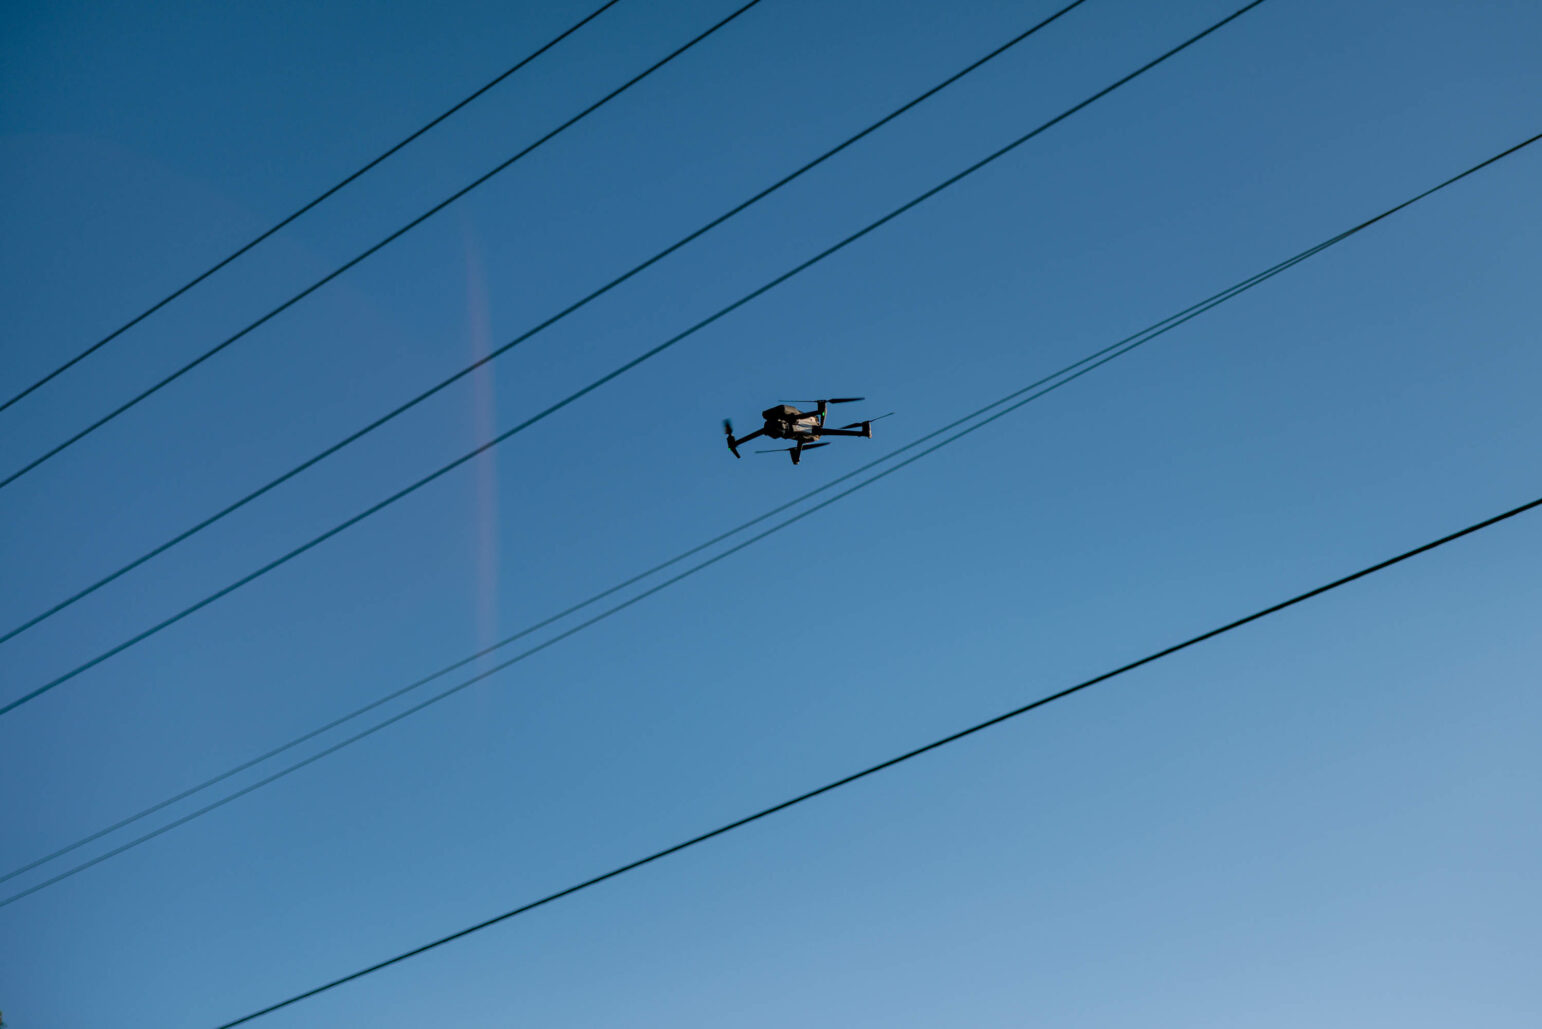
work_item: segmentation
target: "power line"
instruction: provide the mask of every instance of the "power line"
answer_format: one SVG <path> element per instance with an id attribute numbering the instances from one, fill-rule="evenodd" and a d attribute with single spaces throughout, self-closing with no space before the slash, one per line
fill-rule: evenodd
<path id="1" fill-rule="evenodd" d="M 1 635 L 0 644 L 10 640 L 188 539 L 422 403 L 513 348 L 520 345 L 775 192 L 1031 36 L 1085 1 L 1076 0 L 998 47 L 789 174 L 526 331 L 395 408 L 203 520 Z"/>
<path id="2" fill-rule="evenodd" d="M 27 464 L 0 480 L 1 490 L 77 443 L 233 344 L 249 333 L 463 197 L 709 37 L 762 1 L 749 1 L 712 26 L 500 164 L 292 296 L 240 330 L 199 355 Z"/>
<path id="3" fill-rule="evenodd" d="M 781 530 L 1055 390 L 1341 242 L 1388 217 L 1541 139 L 1540 133 L 1360 223 L 1114 343 L 1088 355 L 814 489 L 474 653 L 184 791 L 0 877 L 2 883 L 228 779 L 503 648 L 677 564 L 841 484 L 976 419 L 983 419 L 891 468 L 578 625 L 345 740 L 190 813 L 0 901 L 0 908 L 63 880 L 206 814 L 370 735 L 527 658 Z"/>
<path id="4" fill-rule="evenodd" d="M 536 50 L 529 54 L 398 142 L 228 255 L 82 351 L 0 404 L 0 413 L 9 408 L 205 280 L 233 262 L 335 194 L 563 41 L 621 0 L 609 0 Z"/>
<path id="5" fill-rule="evenodd" d="M 363 977 L 680 852 L 1026 714 L 1044 706 L 1153 663 L 1475 533 L 1541 506 L 1542 496 L 1521 505 L 1204 632 L 1103 673 L 800 794 L 603 873 L 285 999 L 222 1025 L 217 1029 L 229 1029 Z"/>
<path id="6" fill-rule="evenodd" d="M 703 319 L 504 432 L 261 567 L 19 697 L 0 707 L 0 716 L 11 711 L 161 631 L 328 540 L 610 382 L 791 279 L 1019 147 L 1031 139 L 1160 64 L 1264 2 L 1254 0 L 1108 86 L 848 236 Z"/>

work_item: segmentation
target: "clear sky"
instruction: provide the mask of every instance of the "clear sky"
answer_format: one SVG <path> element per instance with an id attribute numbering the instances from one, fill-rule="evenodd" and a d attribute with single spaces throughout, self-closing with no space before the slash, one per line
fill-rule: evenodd
<path id="1" fill-rule="evenodd" d="M 1010 417 L 429 711 L 154 841 L 0 910 L 0 1008 L 11 1026 L 211 1027 L 1539 495 L 1542 152 L 1527 150 Z M 261 1026 L 1447 1026 L 1534 1027 L 1542 1010 L 1540 515 L 1531 515 L 793 811 L 264 1019 Z M 224 600 L 0 719 L 0 865 L 20 865 L 592 594 L 1327 237 L 1542 129 L 1542 6 L 1520 0 L 1274 0 L 880 231 L 479 459 Z M 1045 16 L 1059 3 L 766 0 L 724 31 L 455 206 L 0 495 L 0 621 L 6 629 L 193 523 L 585 293 Z M 580 17 L 593 3 L 97 3 L 13 0 L 0 24 L 0 392 L 9 393 L 75 353 Z M 752 211 L 344 453 L 0 649 L 0 701 L 9 700 L 291 548 L 691 324 L 1219 19 L 1235 0 L 1091 0 L 1025 44 Z M 734 8 L 736 0 L 628 0 L 228 272 L 0 417 L 0 473 L 15 468 L 526 144 Z M 725 453 L 719 429 L 783 398 L 867 395 L 852 413 L 897 415 L 804 461 Z"/>

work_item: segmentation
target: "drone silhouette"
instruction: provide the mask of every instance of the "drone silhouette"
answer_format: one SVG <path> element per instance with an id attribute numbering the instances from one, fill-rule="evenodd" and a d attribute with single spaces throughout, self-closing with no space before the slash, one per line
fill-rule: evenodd
<path id="1" fill-rule="evenodd" d="M 871 423 L 888 414 L 836 428 L 825 427 L 828 405 L 862 401 L 863 397 L 846 397 L 783 403 L 762 411 L 764 426 L 744 436 L 735 438 L 731 421 L 725 418 L 723 424 L 728 448 L 736 458 L 740 457 L 739 445 L 761 436 L 794 442 L 792 447 L 755 451 L 762 454 L 787 452 L 794 465 L 799 465 L 803 451 L 830 445 L 822 438 L 841 436 L 872 438 Z M 801 411 L 795 404 L 814 404 L 816 409 L 810 412 Z"/>

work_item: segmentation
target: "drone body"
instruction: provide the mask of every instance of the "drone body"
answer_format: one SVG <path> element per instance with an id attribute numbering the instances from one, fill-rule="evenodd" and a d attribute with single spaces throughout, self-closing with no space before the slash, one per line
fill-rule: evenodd
<path id="1" fill-rule="evenodd" d="M 825 421 L 828 404 L 856 402 L 865 398 L 833 398 L 813 401 L 817 406 L 815 411 L 805 412 L 787 402 L 762 411 L 763 427 L 735 439 L 731 422 L 725 418 L 724 425 L 728 448 L 736 458 L 740 456 L 737 446 L 760 436 L 793 442 L 793 447 L 757 452 L 762 453 L 788 452 L 794 465 L 799 464 L 803 451 L 829 445 L 822 437 L 846 436 L 872 438 L 871 419 L 836 428 L 825 427 Z"/>

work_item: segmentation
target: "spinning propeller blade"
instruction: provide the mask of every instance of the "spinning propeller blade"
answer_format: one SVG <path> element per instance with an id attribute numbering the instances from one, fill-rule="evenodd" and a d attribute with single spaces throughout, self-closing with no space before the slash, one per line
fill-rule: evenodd
<path id="1" fill-rule="evenodd" d="M 890 416 L 896 413 L 891 411 L 883 415 L 878 416 L 844 426 L 840 427 L 846 429 L 859 428 L 864 424 L 874 422 Z"/>
<path id="2" fill-rule="evenodd" d="M 730 419 L 724 418 L 723 425 L 728 447 L 737 459 L 741 456 L 735 444 L 733 429 Z"/>
<path id="3" fill-rule="evenodd" d="M 782 403 L 798 405 L 799 404 L 812 404 L 816 405 L 822 403 L 830 404 L 858 402 L 866 399 L 862 397 L 844 397 L 842 398 L 826 398 L 822 400 L 814 400 L 782 401 Z"/>

